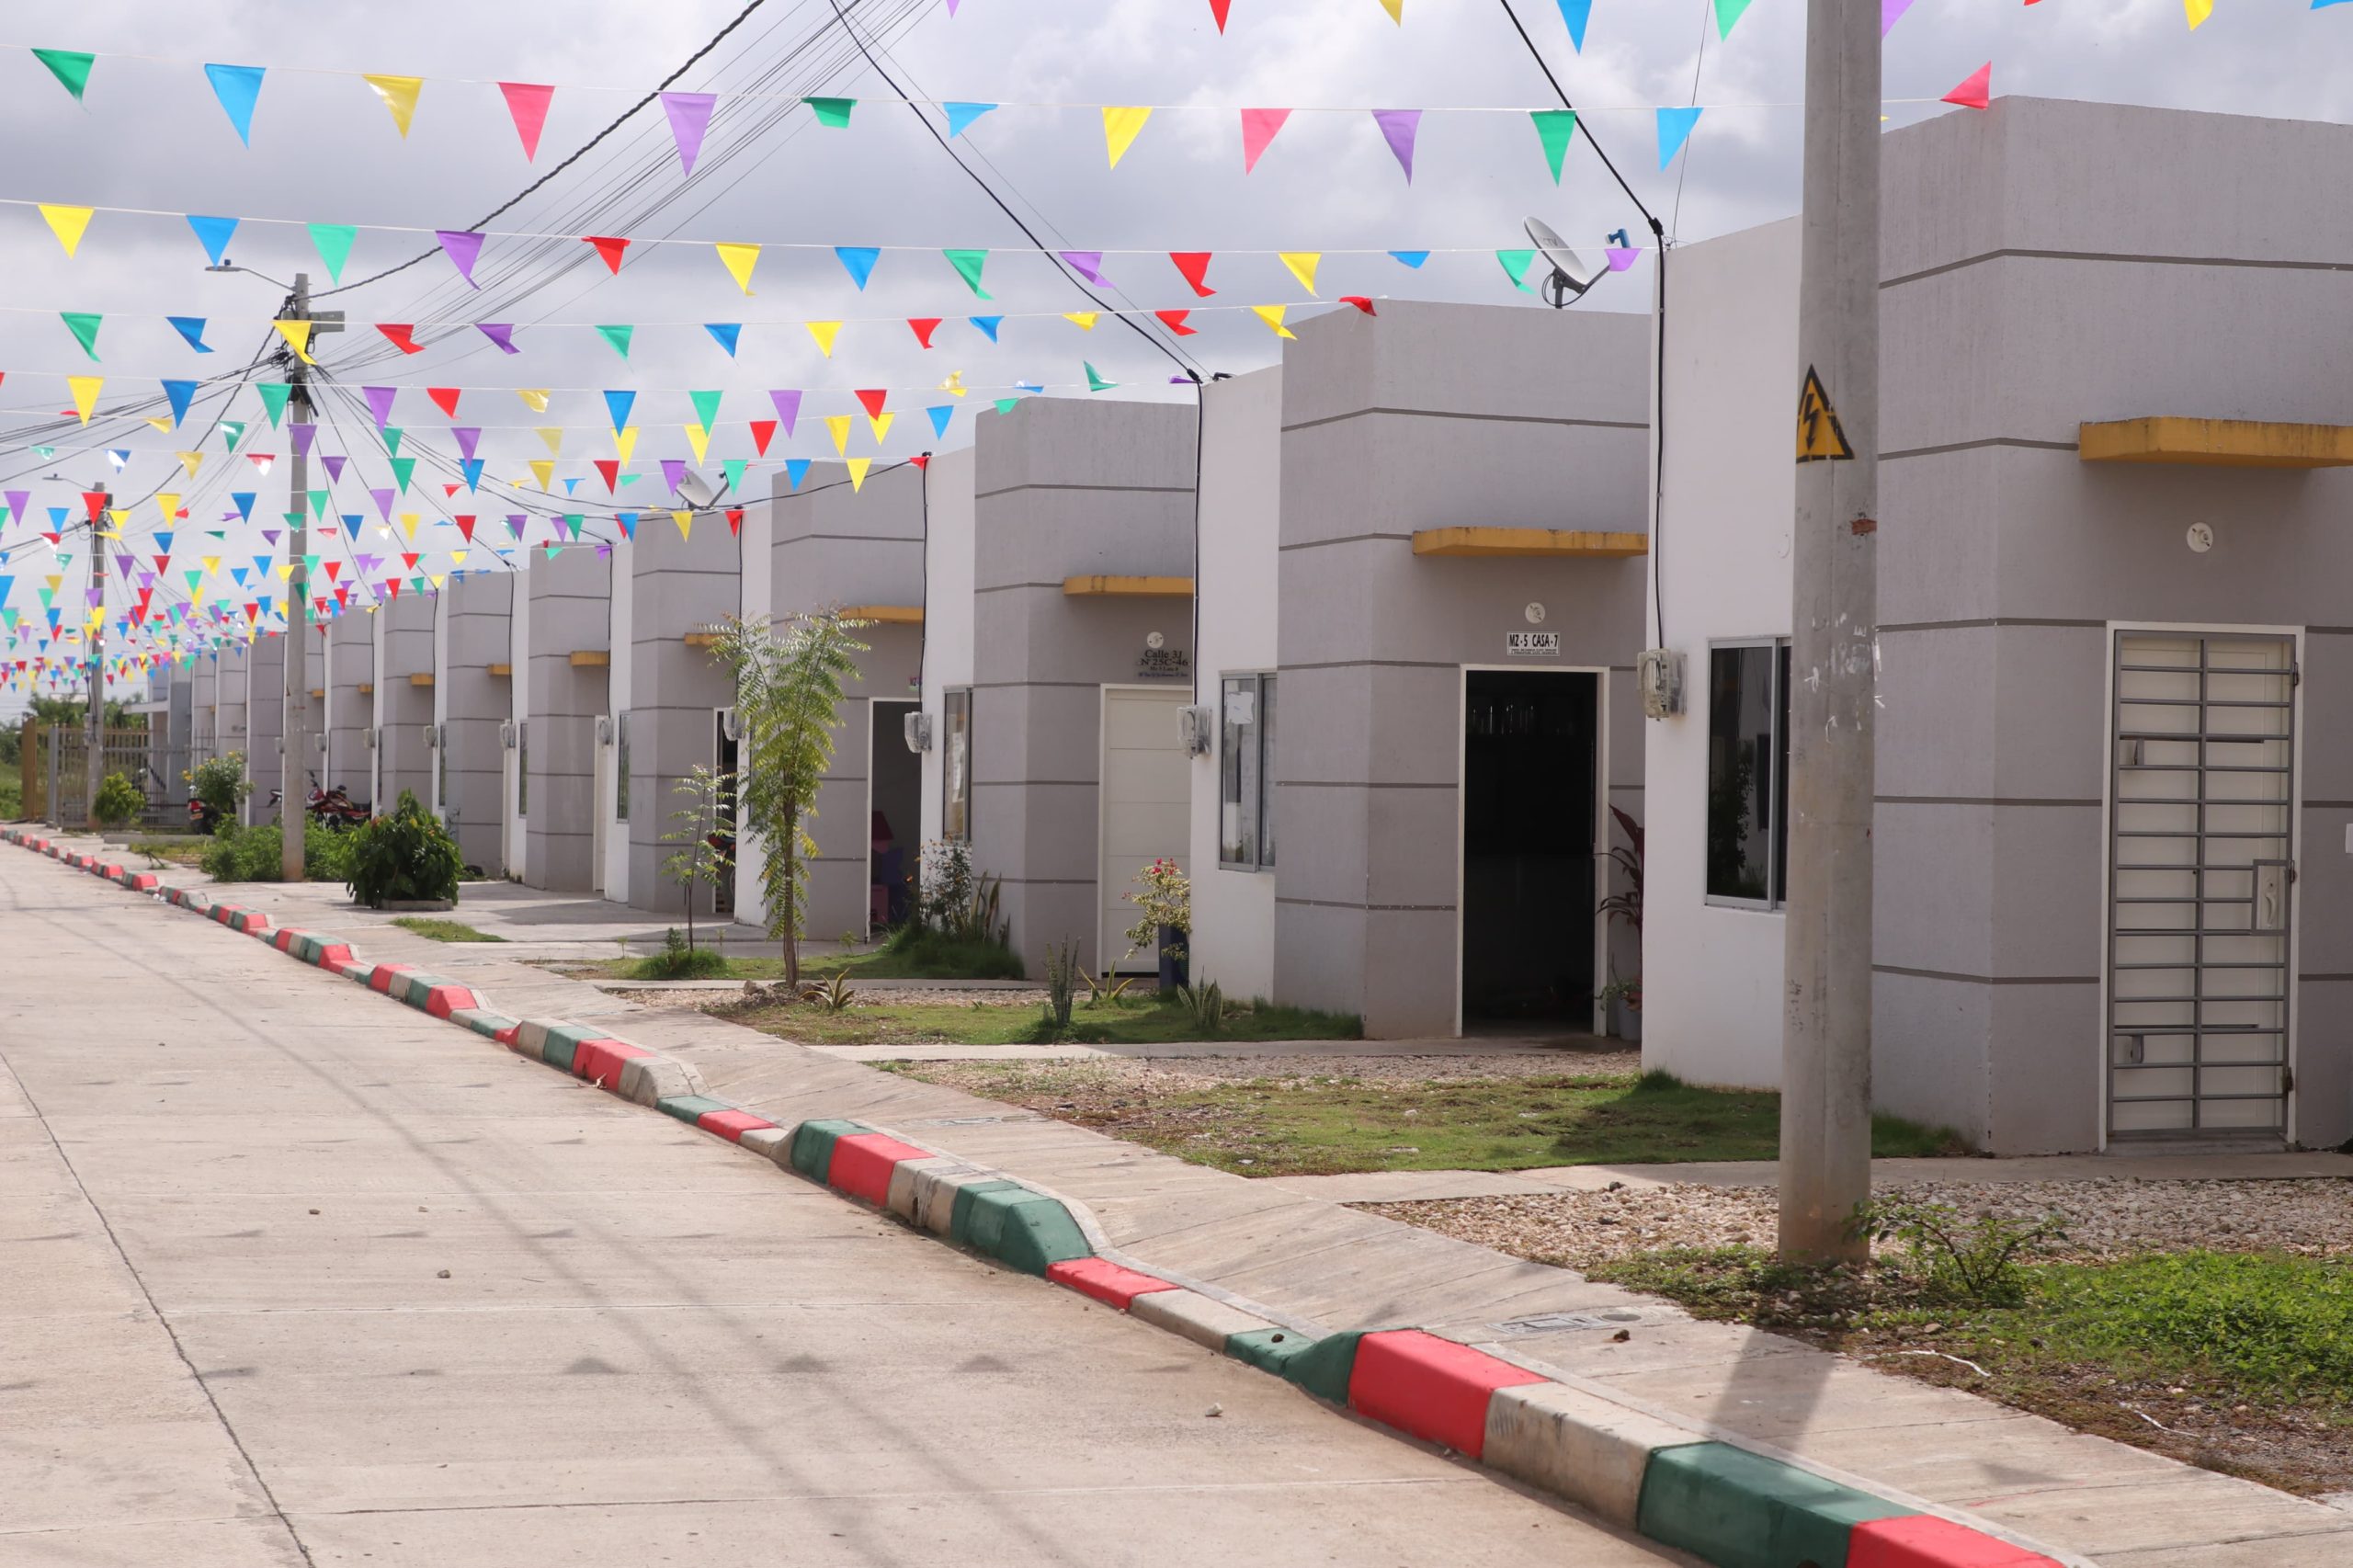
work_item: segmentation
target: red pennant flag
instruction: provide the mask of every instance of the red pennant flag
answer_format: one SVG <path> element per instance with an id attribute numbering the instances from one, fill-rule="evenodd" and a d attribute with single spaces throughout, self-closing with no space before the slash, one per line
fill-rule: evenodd
<path id="1" fill-rule="evenodd" d="M 402 586 L 401 581 L 397 578 L 386 578 L 383 584 L 387 595 L 390 598 L 397 599 Z"/>
<path id="2" fill-rule="evenodd" d="M 443 411 L 446 416 L 452 419 L 456 418 L 460 389 L 450 387 L 427 387 L 428 398 Z"/>
<path id="3" fill-rule="evenodd" d="M 731 529 L 731 533 L 740 537 L 740 530 L 744 516 L 744 508 L 732 508 L 726 510 L 725 517 Z"/>
<path id="4" fill-rule="evenodd" d="M 347 603 L 347 596 L 348 591 L 347 586 L 337 585 L 335 591 L 335 600 L 338 607 L 345 607 Z"/>
<path id="5" fill-rule="evenodd" d="M 1211 10 L 1217 28 L 1222 35 L 1225 30 L 1231 0 L 1210 0 Z"/>
<path id="6" fill-rule="evenodd" d="M 421 557 L 418 553 L 404 552 L 401 557 L 406 569 L 412 572 L 415 571 Z"/>
<path id="7" fill-rule="evenodd" d="M 915 456 L 909 460 L 912 465 L 921 470 L 926 470 L 931 454 L 926 453 Z"/>
<path id="8" fill-rule="evenodd" d="M 453 498 L 457 490 L 462 486 L 458 483 L 444 483 L 445 498 Z"/>
<path id="9" fill-rule="evenodd" d="M 1367 315 L 1378 316 L 1372 300 L 1367 296 L 1340 296 L 1341 302 L 1353 306 Z"/>
<path id="10" fill-rule="evenodd" d="M 908 324 L 922 347 L 928 349 L 932 347 L 932 335 L 941 324 L 942 318 L 908 318 Z"/>
<path id="11" fill-rule="evenodd" d="M 613 494 L 617 487 L 620 462 L 616 460 L 595 460 L 593 465 L 607 484 L 608 494 Z"/>
<path id="12" fill-rule="evenodd" d="M 98 522 L 109 498 L 108 493 L 95 491 L 81 493 L 87 509 L 89 521 L 94 525 Z"/>
<path id="13" fill-rule="evenodd" d="M 462 536 L 470 544 L 472 540 L 476 517 L 472 515 L 457 515 L 454 519 Z"/>
<path id="14" fill-rule="evenodd" d="M 586 236 L 586 242 L 595 246 L 599 256 L 607 264 L 610 272 L 617 275 L 625 250 L 631 243 L 630 239 L 600 236 Z"/>
<path id="15" fill-rule="evenodd" d="M 332 561 L 323 562 L 323 568 L 331 584 L 337 580 L 341 562 Z"/>
<path id="16" fill-rule="evenodd" d="M 778 427 L 778 420 L 757 420 L 750 422 L 749 426 L 758 454 L 764 456 Z"/>
<path id="17" fill-rule="evenodd" d="M 171 557 L 167 554 L 159 554 L 153 557 L 153 570 L 160 574 L 167 571 Z"/>
<path id="18" fill-rule="evenodd" d="M 1983 110 L 1990 108 L 1990 79 L 1991 66 L 1990 62 L 1942 97 L 1944 102 Z"/>
<path id="19" fill-rule="evenodd" d="M 1186 324 L 1190 310 L 1160 310 L 1154 312 L 1173 335 L 1181 336 L 1197 335 L 1198 330 Z"/>
<path id="20" fill-rule="evenodd" d="M 1212 252 L 1170 253 L 1171 260 L 1199 297 L 1210 297 L 1217 291 L 1206 285 L 1205 275 L 1212 257 Z"/>
<path id="21" fill-rule="evenodd" d="M 248 602 L 243 607 L 248 618 L 249 622 L 257 622 L 259 611 L 259 605 L 256 602 Z"/>
<path id="22" fill-rule="evenodd" d="M 883 412 L 887 402 L 887 389 L 857 390 L 855 395 L 870 418 L 877 417 Z"/>
<path id="23" fill-rule="evenodd" d="M 404 354 L 415 354 L 423 351 L 422 347 L 413 340 L 414 326 L 409 324 L 377 324 L 379 331 Z"/>

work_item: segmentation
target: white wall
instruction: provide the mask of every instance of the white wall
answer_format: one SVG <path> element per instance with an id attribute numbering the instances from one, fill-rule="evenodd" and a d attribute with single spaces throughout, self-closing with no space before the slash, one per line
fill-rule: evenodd
<path id="1" fill-rule="evenodd" d="M 1217 712 L 1223 673 L 1273 671 L 1277 665 L 1282 372 L 1279 365 L 1205 388 L 1199 522 L 1198 684 L 1197 702 Z M 1275 873 L 1219 869 L 1221 794 L 1218 751 L 1193 759 L 1190 801 L 1193 906 L 1192 975 L 1238 997 L 1274 996 Z"/>
<path id="2" fill-rule="evenodd" d="M 943 809 L 943 763 L 946 737 L 942 693 L 949 687 L 969 686 L 973 673 L 975 511 L 974 506 L 975 449 L 968 448 L 935 454 L 928 468 L 922 710 L 932 718 L 934 748 L 921 757 L 921 842 L 928 843 L 940 837 Z"/>
<path id="3" fill-rule="evenodd" d="M 615 720 L 614 742 L 598 745 L 596 767 L 598 780 L 596 809 L 606 816 L 602 898 L 618 903 L 629 902 L 631 825 L 610 821 L 617 799 L 618 735 L 619 717 L 631 707 L 633 631 L 633 542 L 619 540 L 610 546 L 610 623 L 608 713 Z M 642 812 L 652 811 L 665 817 L 671 807 L 665 801 L 640 800 L 633 795 L 631 804 L 632 824 Z M 667 516 L 651 512 L 641 515 L 641 528 L 649 519 L 669 526 Z M 651 742 L 647 734 L 632 734 L 631 748 Z M 669 824 L 665 820 L 659 831 L 667 831 Z"/>
<path id="4" fill-rule="evenodd" d="M 1666 358 L 1663 516 L 1654 517 L 1651 569 L 1664 605 L 1666 644 L 1685 655 L 1686 712 L 1645 724 L 1647 805 L 1643 1011 L 1644 1063 L 1703 1084 L 1778 1086 L 1780 1070 L 1784 919 L 1779 913 L 1711 905 L 1704 902 L 1707 792 L 1708 647 L 1712 641 L 1790 635 L 1791 609 L 1790 543 L 1794 505 L 1794 413 L 1802 373 L 1795 359 L 1800 222 L 1793 219 L 1677 250 L 1671 261 Z M 1659 645 L 1655 593 L 1651 623 L 1653 645 Z"/>

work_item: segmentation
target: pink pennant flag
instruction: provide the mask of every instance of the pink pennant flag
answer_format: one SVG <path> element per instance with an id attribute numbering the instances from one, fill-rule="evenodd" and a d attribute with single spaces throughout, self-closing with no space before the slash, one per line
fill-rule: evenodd
<path id="1" fill-rule="evenodd" d="M 664 92 L 660 96 L 670 124 L 684 172 L 689 174 L 701 146 L 715 106 L 716 95 L 705 93 Z"/>
<path id="2" fill-rule="evenodd" d="M 1100 272 L 1103 252 L 1062 251 L 1060 256 L 1090 283 L 1099 287 L 1108 286 Z"/>
<path id="3" fill-rule="evenodd" d="M 1288 120 L 1292 110 L 1286 108 L 1244 108 L 1241 113 L 1245 174 L 1253 171 L 1261 155 Z"/>
<path id="4" fill-rule="evenodd" d="M 785 434 L 790 437 L 794 433 L 802 395 L 799 390 L 772 390 L 769 394 Z"/>
<path id="5" fill-rule="evenodd" d="M 551 85 L 520 83 L 500 82 L 500 85 L 528 160 L 534 161 L 554 88 Z"/>
<path id="6" fill-rule="evenodd" d="M 455 427 L 452 431 L 462 460 L 471 461 L 475 456 L 481 432 L 479 427 Z"/>
<path id="7" fill-rule="evenodd" d="M 397 391 L 396 387 L 366 386 L 361 390 L 380 429 L 388 426 Z"/>
<path id="8" fill-rule="evenodd" d="M 1372 112 L 1392 153 L 1400 164 L 1409 183 L 1413 176 L 1415 142 L 1423 111 L 1419 109 L 1377 109 Z"/>
<path id="9" fill-rule="evenodd" d="M 1634 265 L 1642 254 L 1640 247 L 1608 246 L 1605 252 L 1611 272 L 1623 272 Z"/>
<path id="10" fill-rule="evenodd" d="M 469 231 L 437 231 L 437 237 L 445 252 L 470 286 L 479 288 L 473 278 L 473 267 L 481 251 L 483 236 L 479 233 Z"/>
<path id="11" fill-rule="evenodd" d="M 1990 108 L 1990 80 L 1991 65 L 1989 62 L 1945 96 L 1943 102 L 1982 110 Z"/>

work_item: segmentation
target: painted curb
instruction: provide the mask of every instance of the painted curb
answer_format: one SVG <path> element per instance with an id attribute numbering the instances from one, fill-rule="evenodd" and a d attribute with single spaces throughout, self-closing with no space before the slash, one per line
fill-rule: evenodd
<path id="1" fill-rule="evenodd" d="M 1611 1401 L 1470 1345 L 1408 1325 L 1320 1334 L 1282 1323 L 1112 1256 L 1085 1205 L 862 1121 L 817 1118 L 784 1126 L 712 1096 L 691 1065 L 568 1021 L 506 1017 L 468 987 L 404 964 L 359 961 L 347 943 L 294 928 L 273 928 L 267 915 L 217 903 L 8 827 L 0 838 L 256 937 L 275 949 L 483 1036 L 521 1055 L 756 1153 L 777 1165 L 973 1251 L 1285 1379 L 1305 1392 L 1549 1492 L 1609 1522 L 1723 1568 L 2088 1568 L 2085 1558 L 2028 1546 L 1966 1520 L 1871 1493 L 1847 1482 Z"/>

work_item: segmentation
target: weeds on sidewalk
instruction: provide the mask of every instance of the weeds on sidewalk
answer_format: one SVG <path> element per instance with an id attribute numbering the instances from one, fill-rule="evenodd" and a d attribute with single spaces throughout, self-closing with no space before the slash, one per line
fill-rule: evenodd
<path id="1" fill-rule="evenodd" d="M 450 943 L 503 943 L 506 938 L 481 931 L 463 923 L 441 918 L 419 916 L 402 916 L 390 921 L 390 925 L 434 940 Z"/>

